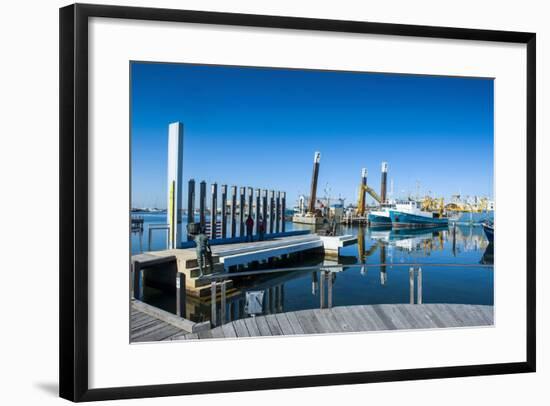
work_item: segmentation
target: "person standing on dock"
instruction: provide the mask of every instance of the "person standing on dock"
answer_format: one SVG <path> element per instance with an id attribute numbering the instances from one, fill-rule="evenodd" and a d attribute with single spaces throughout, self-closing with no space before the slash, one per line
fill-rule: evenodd
<path id="1" fill-rule="evenodd" d="M 265 224 L 261 216 L 258 220 L 259 221 L 258 226 L 259 239 L 261 242 L 264 238 L 265 230 Z"/>
<path id="2" fill-rule="evenodd" d="M 193 236 L 193 239 L 196 245 L 196 252 L 198 265 L 200 274 L 199 277 L 200 278 L 204 276 L 207 262 L 211 272 L 213 272 L 214 268 L 211 248 L 209 243 L 208 238 L 200 224 L 196 223 L 192 223 L 188 225 L 188 233 Z"/>
<path id="3" fill-rule="evenodd" d="M 253 240 L 253 233 L 254 221 L 250 215 L 249 215 L 246 221 L 246 241 L 248 242 L 250 238 L 250 242 L 254 241 Z"/>

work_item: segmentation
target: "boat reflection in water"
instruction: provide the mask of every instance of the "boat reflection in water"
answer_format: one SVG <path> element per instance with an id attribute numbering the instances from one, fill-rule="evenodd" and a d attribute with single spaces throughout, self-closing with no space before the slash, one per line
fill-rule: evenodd
<path id="1" fill-rule="evenodd" d="M 485 249 L 489 243 L 480 226 L 464 226 L 456 224 L 452 226 L 406 229 L 379 228 L 366 231 L 371 239 L 383 243 L 396 249 L 411 254 L 416 253 L 420 255 L 430 256 L 435 251 L 441 251 L 443 257 L 448 259 L 449 256 L 457 257 L 467 252 L 476 252 Z M 361 235 L 360 231 L 357 236 Z"/>
<path id="2" fill-rule="evenodd" d="M 484 253 L 480 261 L 481 264 L 488 265 L 494 265 L 494 243 L 490 242 L 486 248 Z"/>
<path id="3" fill-rule="evenodd" d="M 454 224 L 450 226 L 415 228 L 369 227 L 371 228 L 361 227 L 357 229 L 358 242 L 357 246 L 358 250 L 357 256 L 361 263 L 379 264 L 381 286 L 386 285 L 388 278 L 387 272 L 388 268 L 395 264 L 410 263 L 467 264 L 478 263 L 485 265 L 493 265 L 493 244 L 488 241 L 481 226 L 475 225 L 462 225 Z M 361 274 L 366 276 L 368 268 L 364 266 L 361 269 Z"/>
<path id="4" fill-rule="evenodd" d="M 400 251 L 410 255 L 417 254 L 421 256 L 430 256 L 433 251 L 443 251 L 447 240 L 448 227 L 442 227 L 417 228 L 405 229 L 394 229 L 390 228 L 370 230 L 370 239 L 379 243 L 365 252 L 365 256 L 370 256 L 370 250 L 373 247 L 389 247 L 393 258 L 393 251 Z M 381 263 L 385 263 L 385 249 L 380 258 Z M 452 245 L 456 248 L 456 242 Z M 456 233 L 452 235 L 456 238 Z"/>

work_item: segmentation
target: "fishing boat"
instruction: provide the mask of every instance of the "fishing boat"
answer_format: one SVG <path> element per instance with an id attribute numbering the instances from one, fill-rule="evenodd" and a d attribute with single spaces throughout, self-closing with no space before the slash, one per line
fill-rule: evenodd
<path id="1" fill-rule="evenodd" d="M 486 220 L 492 221 L 494 217 L 494 201 L 488 199 L 484 197 L 475 196 L 471 197 L 468 196 L 464 198 L 459 195 L 453 195 L 450 202 L 445 207 L 450 222 L 454 222 L 458 224 L 481 224 Z"/>
<path id="2" fill-rule="evenodd" d="M 490 243 L 493 243 L 494 239 L 494 223 L 490 221 L 484 221 L 482 224 L 483 229 L 487 238 Z"/>
<path id="3" fill-rule="evenodd" d="M 434 227 L 447 226 L 449 221 L 447 217 L 442 216 L 439 212 L 427 211 L 421 209 L 421 203 L 416 201 L 408 201 L 403 203 L 397 203 L 394 209 L 389 209 L 390 218 L 392 223 L 392 227 L 397 228 L 429 227 Z"/>
<path id="4" fill-rule="evenodd" d="M 383 209 L 369 212 L 367 217 L 369 225 L 373 227 L 390 226 L 392 223 L 390 217 L 389 209 L 385 208 Z"/>

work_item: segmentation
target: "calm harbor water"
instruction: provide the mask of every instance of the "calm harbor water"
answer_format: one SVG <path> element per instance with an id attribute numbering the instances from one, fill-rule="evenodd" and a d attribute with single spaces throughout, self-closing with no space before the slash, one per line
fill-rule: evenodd
<path id="1" fill-rule="evenodd" d="M 358 243 L 342 248 L 339 260 L 320 257 L 307 258 L 307 262 L 285 264 L 289 266 L 305 266 L 342 265 L 339 272 L 333 274 L 333 306 L 368 304 L 410 303 L 409 264 L 438 264 L 434 266 L 422 265 L 422 303 L 451 303 L 492 305 L 494 299 L 493 290 L 494 272 L 492 267 L 484 267 L 480 264 L 492 264 L 493 246 L 489 244 L 481 226 L 461 226 L 432 229 L 397 230 L 353 226 L 349 227 L 342 226 L 338 233 L 358 235 Z M 321 300 L 320 283 L 320 271 L 301 271 L 234 279 L 234 289 L 228 291 L 227 312 L 231 319 L 246 317 L 246 292 L 264 291 L 264 314 L 318 308 Z M 175 293 L 146 287 L 144 301 L 169 311 L 175 312 Z M 186 304 L 186 317 L 197 322 L 210 320 L 210 304 L 188 296 Z M 146 224 L 142 247 L 147 250 L 147 230 L 150 225 L 166 223 L 166 214 L 142 214 Z M 151 249 L 163 249 L 166 245 L 166 232 L 155 230 Z M 139 252 L 139 238 L 132 235 L 132 253 Z M 287 230 L 307 227 L 287 222 Z M 439 264 L 464 264 L 469 266 L 444 266 Z M 419 284 L 415 277 L 415 297 Z"/>

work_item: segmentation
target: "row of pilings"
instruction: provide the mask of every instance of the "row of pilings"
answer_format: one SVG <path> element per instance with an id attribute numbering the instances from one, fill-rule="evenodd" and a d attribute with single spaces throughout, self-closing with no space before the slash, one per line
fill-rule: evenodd
<path id="1" fill-rule="evenodd" d="M 272 234 L 285 232 L 286 192 L 256 188 L 231 186 L 229 189 L 227 184 L 221 184 L 219 189 L 217 183 L 212 183 L 210 189 L 210 199 L 207 195 L 207 184 L 202 180 L 199 184 L 199 197 L 198 201 L 199 221 L 203 230 L 207 230 L 211 239 L 244 237 L 246 233 L 246 222 L 249 215 L 254 220 L 253 235 L 260 235 L 260 219 L 263 224 L 265 234 Z M 187 223 L 195 223 L 196 183 L 194 179 L 189 179 L 188 187 Z M 222 204 L 218 204 L 218 194 Z M 211 214 L 207 221 L 207 212 Z"/>

